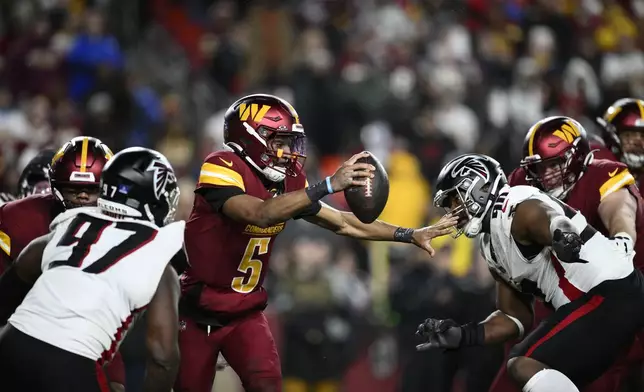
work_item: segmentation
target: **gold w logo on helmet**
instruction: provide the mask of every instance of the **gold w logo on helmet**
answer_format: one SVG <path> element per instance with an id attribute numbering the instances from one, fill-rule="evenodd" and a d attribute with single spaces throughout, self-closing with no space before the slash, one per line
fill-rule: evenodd
<path id="1" fill-rule="evenodd" d="M 264 117 L 269 110 L 270 110 L 271 106 L 267 105 L 262 105 L 260 110 L 259 105 L 254 103 L 249 105 L 245 103 L 241 103 L 239 107 L 239 115 L 241 121 L 247 121 L 249 117 L 256 122 L 260 122 Z"/>
<path id="2" fill-rule="evenodd" d="M 574 123 L 566 123 L 558 130 L 554 132 L 553 131 L 553 135 L 558 137 L 563 140 L 569 143 L 572 143 L 574 139 L 575 139 L 581 135 L 579 130 Z"/>

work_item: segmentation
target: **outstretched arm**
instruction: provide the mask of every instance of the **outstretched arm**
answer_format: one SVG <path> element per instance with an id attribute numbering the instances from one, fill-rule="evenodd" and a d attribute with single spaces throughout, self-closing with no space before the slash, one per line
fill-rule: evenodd
<path id="1" fill-rule="evenodd" d="M 370 155 L 366 152 L 355 155 L 343 164 L 328 181 L 324 181 L 301 190 L 286 193 L 267 200 L 263 200 L 241 192 L 227 199 L 222 207 L 222 212 L 227 216 L 237 221 L 249 223 L 261 227 L 268 227 L 288 220 L 298 215 L 328 194 L 338 192 L 353 186 L 363 186 L 366 182 L 366 178 L 372 176 L 375 169 L 372 165 L 355 162 L 360 158 Z"/>
<path id="2" fill-rule="evenodd" d="M 418 328 L 417 335 L 421 336 L 425 342 L 417 346 L 418 351 L 433 348 L 439 348 L 454 349 L 471 346 L 492 345 L 506 342 L 515 339 L 522 338 L 525 331 L 531 328 L 533 317 L 532 300 L 530 296 L 519 293 L 493 273 L 493 275 L 497 281 L 497 311 L 493 312 L 488 318 L 479 323 L 470 323 L 460 326 L 452 320 L 426 319 Z"/>
<path id="3" fill-rule="evenodd" d="M 22 301 L 42 272 L 41 267 L 42 255 L 45 248 L 50 239 L 50 234 L 40 237 L 32 241 L 20 254 L 16 260 L 0 278 L 0 299 L 0 325 L 4 325 Z"/>
<path id="4" fill-rule="evenodd" d="M 434 225 L 418 229 L 410 229 L 398 227 L 382 221 L 377 220 L 369 224 L 362 223 L 353 213 L 341 211 L 335 209 L 327 205 L 323 204 L 321 209 L 316 215 L 305 218 L 307 221 L 332 231 L 337 234 L 351 237 L 359 239 L 382 241 L 390 241 L 407 242 L 412 243 L 426 250 L 433 257 L 434 251 L 430 244 L 431 239 L 451 233 L 451 229 L 457 222 L 457 218 L 447 215 Z"/>

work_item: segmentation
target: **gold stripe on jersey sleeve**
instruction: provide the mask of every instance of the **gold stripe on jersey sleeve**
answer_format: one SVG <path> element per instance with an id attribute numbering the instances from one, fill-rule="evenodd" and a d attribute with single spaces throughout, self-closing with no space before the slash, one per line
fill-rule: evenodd
<path id="1" fill-rule="evenodd" d="M 238 172 L 221 166 L 209 163 L 204 163 L 201 168 L 200 174 L 198 182 L 202 184 L 207 184 L 219 186 L 235 186 L 245 191 L 245 185 L 242 177 Z"/>
<path id="2" fill-rule="evenodd" d="M 602 200 L 609 195 L 615 192 L 624 187 L 635 183 L 635 180 L 631 173 L 625 168 L 622 172 L 608 179 L 600 188 L 600 199 Z"/>
<path id="3" fill-rule="evenodd" d="M 11 256 L 11 240 L 9 236 L 4 232 L 0 230 L 0 248 L 9 256 Z"/>

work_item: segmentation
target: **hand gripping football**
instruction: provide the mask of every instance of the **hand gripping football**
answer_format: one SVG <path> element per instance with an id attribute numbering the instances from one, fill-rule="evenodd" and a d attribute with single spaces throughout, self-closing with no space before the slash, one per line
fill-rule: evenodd
<path id="1" fill-rule="evenodd" d="M 371 223 L 377 219 L 384 209 L 388 199 L 389 189 L 389 182 L 387 172 L 375 156 L 369 153 L 369 156 L 358 159 L 356 163 L 367 163 L 372 165 L 376 168 L 373 178 L 368 178 L 365 186 L 352 187 L 345 190 L 344 195 L 350 209 L 359 220 L 364 223 Z"/>

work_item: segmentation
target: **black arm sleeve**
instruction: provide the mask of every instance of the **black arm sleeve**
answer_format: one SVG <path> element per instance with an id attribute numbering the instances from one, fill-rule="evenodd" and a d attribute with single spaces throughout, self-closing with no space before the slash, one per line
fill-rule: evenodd
<path id="1" fill-rule="evenodd" d="M 232 187 L 205 187 L 195 190 L 195 192 L 203 197 L 211 206 L 215 212 L 219 213 L 227 200 L 234 196 L 244 194 L 244 191 L 239 188 L 230 186 Z"/>
<path id="2" fill-rule="evenodd" d="M 207 202 L 208 202 L 215 212 L 220 212 L 225 202 L 230 198 L 244 193 L 240 188 L 234 187 L 203 187 L 205 188 L 200 188 L 194 191 L 204 197 Z M 300 219 L 309 216 L 314 216 L 319 212 L 322 206 L 319 201 L 312 204 L 293 219 Z"/>
<path id="3" fill-rule="evenodd" d="M 292 219 L 299 219 L 318 214 L 322 207 L 321 203 L 318 201 L 316 201 L 295 217 Z"/>

